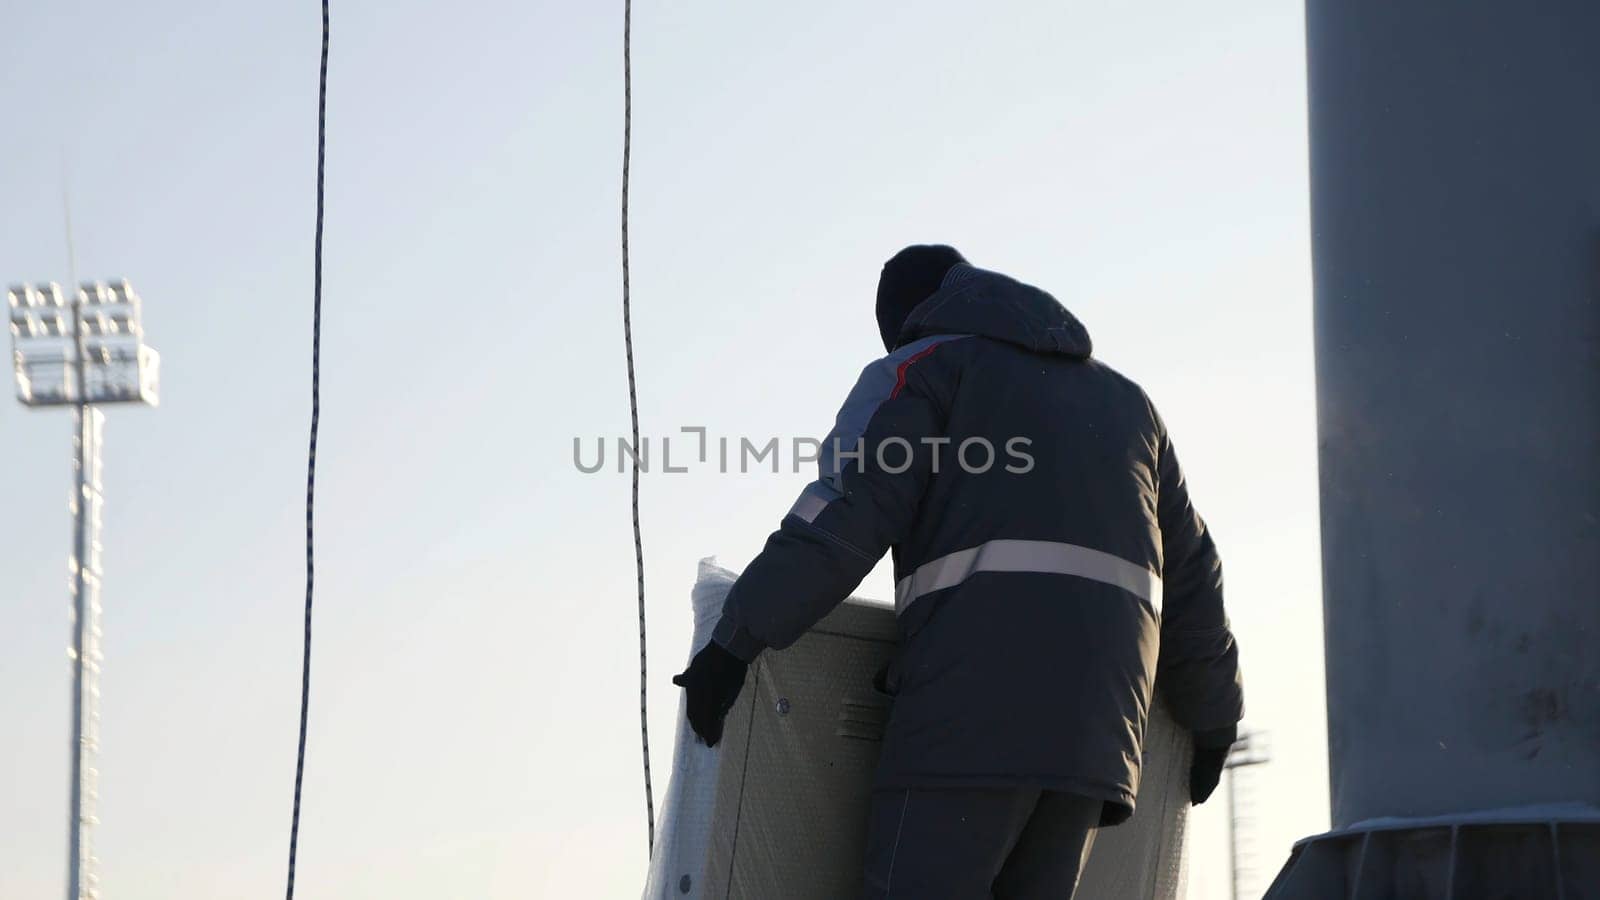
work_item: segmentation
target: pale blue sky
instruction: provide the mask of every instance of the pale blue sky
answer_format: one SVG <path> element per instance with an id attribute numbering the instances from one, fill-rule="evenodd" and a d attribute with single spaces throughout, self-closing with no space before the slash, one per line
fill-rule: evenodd
<path id="1" fill-rule="evenodd" d="M 879 350 L 870 307 L 878 265 L 905 242 L 937 240 L 1054 292 L 1088 324 L 1102 357 L 1145 384 L 1171 425 L 1200 507 L 1218 534 L 1246 670 L 1249 723 L 1272 731 L 1276 763 L 1254 772 L 1262 887 L 1295 839 L 1326 827 L 1301 8 L 1296 4 L 925 3 L 918 8 L 826 1 L 802 7 L 692 2 L 635 4 L 634 321 L 645 433 L 703 424 L 715 435 L 821 435 L 859 368 Z M 571 439 L 625 434 L 616 213 L 621 130 L 620 4 L 335 2 L 331 77 L 317 651 L 299 895 L 307 900 L 637 896 L 645 864 L 637 741 L 635 617 L 626 476 L 575 472 Z M 281 892 L 298 701 L 318 18 L 315 5 L 56 2 L 0 11 L 0 111 L 10 126 L 0 168 L 0 281 L 67 279 L 59 184 L 63 150 L 71 176 L 80 275 L 129 277 L 145 299 L 147 334 L 164 355 L 163 407 L 109 411 L 101 860 L 107 895 L 123 900 L 232 900 Z M 58 894 L 66 850 L 68 417 L 0 402 L 0 847 L 0 897 Z M 677 697 L 666 680 L 688 651 L 688 590 L 701 555 L 742 567 L 809 476 L 696 471 L 644 480 L 658 794 L 667 771 Z M 1226 897 L 1222 805 L 1196 813 L 1192 898 Z M 884 566 L 861 589 L 888 595 Z"/>

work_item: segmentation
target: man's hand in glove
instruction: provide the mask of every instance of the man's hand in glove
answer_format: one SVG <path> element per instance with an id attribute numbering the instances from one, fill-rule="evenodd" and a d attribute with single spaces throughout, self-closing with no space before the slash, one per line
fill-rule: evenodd
<path id="1" fill-rule="evenodd" d="M 1191 801 L 1195 806 L 1204 803 L 1218 786 L 1231 747 L 1237 738 L 1237 726 L 1230 726 L 1226 728 L 1194 733 L 1194 756 L 1190 776 Z"/>
<path id="2" fill-rule="evenodd" d="M 734 656 L 715 642 L 711 642 L 696 654 L 686 671 L 672 678 L 674 684 L 686 690 L 687 716 L 694 731 L 708 747 L 714 747 L 722 737 L 725 718 L 740 694 L 746 675 L 748 664 Z"/>

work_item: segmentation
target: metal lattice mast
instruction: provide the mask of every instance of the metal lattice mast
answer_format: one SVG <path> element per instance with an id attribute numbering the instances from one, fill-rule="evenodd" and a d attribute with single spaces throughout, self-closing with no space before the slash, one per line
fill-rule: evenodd
<path id="1" fill-rule="evenodd" d="M 1243 868 L 1241 851 L 1242 813 L 1238 793 L 1238 769 L 1270 762 L 1270 755 L 1263 732 L 1247 731 L 1242 733 L 1229 752 L 1225 765 L 1227 779 L 1228 827 L 1231 896 L 1232 900 L 1240 900 Z"/>

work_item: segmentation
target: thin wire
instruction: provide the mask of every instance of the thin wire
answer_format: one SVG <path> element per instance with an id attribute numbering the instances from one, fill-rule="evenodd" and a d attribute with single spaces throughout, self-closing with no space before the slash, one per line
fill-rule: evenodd
<path id="1" fill-rule="evenodd" d="M 640 446 L 640 431 L 631 328 L 631 305 L 629 275 L 629 167 L 631 155 L 631 0 L 624 0 L 624 138 L 621 201 L 621 241 L 623 296 L 622 307 L 628 386 L 634 452 L 632 462 L 632 521 L 637 577 L 640 659 L 640 714 L 644 783 L 647 814 L 648 854 L 653 854 L 655 839 L 655 822 L 649 748 L 647 630 L 644 571 L 639 502 L 640 471 L 637 453 Z"/>
<path id="2" fill-rule="evenodd" d="M 314 247 L 314 280 L 311 399 L 312 403 L 307 466 L 306 519 L 306 582 L 300 718 L 287 877 L 286 899 L 293 900 L 302 790 L 305 764 L 310 684 L 314 574 L 314 510 L 316 454 L 320 409 L 320 341 L 322 294 L 322 249 L 323 245 L 327 83 L 329 36 L 329 0 L 322 0 L 322 39 L 319 78 L 317 166 L 316 181 L 316 225 Z"/>

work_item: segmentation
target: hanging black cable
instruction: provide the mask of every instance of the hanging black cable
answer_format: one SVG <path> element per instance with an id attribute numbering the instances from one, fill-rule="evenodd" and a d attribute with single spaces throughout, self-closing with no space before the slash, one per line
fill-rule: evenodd
<path id="1" fill-rule="evenodd" d="M 628 209 L 629 205 L 629 166 L 631 154 L 631 0 L 624 0 L 624 136 L 621 201 L 621 248 L 623 293 L 622 310 L 633 447 L 637 453 L 641 443 L 631 327 L 631 309 L 629 279 Z M 647 642 L 644 571 L 640 518 L 639 495 L 640 474 L 638 458 L 635 454 L 632 465 L 632 522 L 636 562 L 640 653 L 640 712 L 645 796 L 647 808 L 648 852 L 653 852 L 655 829 L 649 747 Z"/>
<path id="2" fill-rule="evenodd" d="M 293 900 L 297 846 L 306 750 L 309 701 L 314 575 L 314 509 L 316 454 L 320 411 L 320 341 L 322 290 L 322 247 L 323 243 L 327 81 L 329 36 L 329 0 L 322 0 L 322 37 L 319 79 L 316 191 L 316 220 L 314 246 L 314 280 L 311 364 L 311 413 L 307 468 L 306 511 L 306 582 L 299 732 L 287 874 L 286 900 Z"/>

